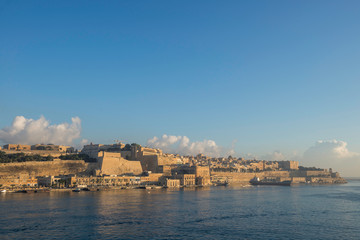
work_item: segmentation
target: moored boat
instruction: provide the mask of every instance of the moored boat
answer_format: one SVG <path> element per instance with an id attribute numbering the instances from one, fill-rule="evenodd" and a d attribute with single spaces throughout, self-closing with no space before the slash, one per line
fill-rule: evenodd
<path id="1" fill-rule="evenodd" d="M 15 191 L 15 193 L 27 193 L 29 191 L 25 190 L 17 190 L 19 191 Z"/>
<path id="2" fill-rule="evenodd" d="M 219 182 L 215 182 L 214 185 L 215 186 L 228 186 L 229 183 L 227 181 L 223 182 L 217 181 Z"/>
<path id="3" fill-rule="evenodd" d="M 261 180 L 257 177 L 254 177 L 254 178 L 250 180 L 250 184 L 255 185 L 272 185 L 287 186 L 291 186 L 292 181 L 287 180 L 285 181 L 279 181 L 275 179 L 265 179 Z"/>

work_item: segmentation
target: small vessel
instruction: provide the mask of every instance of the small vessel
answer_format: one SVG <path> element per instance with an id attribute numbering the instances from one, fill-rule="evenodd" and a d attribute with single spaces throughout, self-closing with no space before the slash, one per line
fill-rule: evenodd
<path id="1" fill-rule="evenodd" d="M 76 189 L 71 190 L 74 192 L 80 192 L 82 190 L 80 188 L 76 188 Z"/>
<path id="2" fill-rule="evenodd" d="M 6 193 L 7 191 L 8 190 L 4 189 L 0 191 L 2 193 Z"/>
<path id="3" fill-rule="evenodd" d="M 214 183 L 214 186 L 227 186 L 229 183 L 226 181 L 221 182 L 223 181 L 217 181 L 219 182 Z"/>
<path id="4" fill-rule="evenodd" d="M 292 181 L 279 181 L 275 179 L 266 179 L 261 180 L 257 177 L 254 177 L 254 178 L 250 180 L 250 184 L 255 185 L 272 185 L 287 186 L 291 186 Z"/>
<path id="5" fill-rule="evenodd" d="M 19 190 L 14 193 L 27 193 L 27 190 Z"/>

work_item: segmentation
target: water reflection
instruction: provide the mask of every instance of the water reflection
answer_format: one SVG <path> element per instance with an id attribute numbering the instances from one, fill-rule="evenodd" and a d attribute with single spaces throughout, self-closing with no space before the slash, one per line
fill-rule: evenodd
<path id="1" fill-rule="evenodd" d="M 133 190 L 86 192 L 75 193 L 71 192 L 59 192 L 28 194 L 12 194 L 0 195 L 0 238 L 11 239 L 21 238 L 26 239 L 42 238 L 63 239 L 136 239 L 142 238 L 149 239 L 179 239 L 190 238 L 194 239 L 235 238 L 262 239 L 286 239 L 290 237 L 294 239 L 314 238 L 331 239 L 341 238 L 356 239 L 360 234 L 358 223 L 360 219 L 360 181 L 346 185 L 311 187 L 306 186 L 294 187 L 264 186 L 243 188 L 243 186 L 204 188 L 176 190 Z"/>
<path id="2" fill-rule="evenodd" d="M 169 237 L 173 234 L 172 228 L 181 228 L 181 223 L 187 218 L 193 217 L 203 210 L 201 210 L 200 197 L 204 205 L 208 202 L 204 200 L 210 195 L 210 188 L 204 189 L 193 189 L 175 190 L 133 190 L 117 192 L 102 192 L 98 195 L 97 212 L 100 220 L 96 225 L 96 232 L 103 238 L 110 238 L 114 235 L 122 236 L 125 238 L 130 238 L 135 236 L 140 237 L 157 237 L 160 233 Z M 189 204 L 194 208 L 191 212 L 187 207 Z M 205 208 L 208 209 L 207 205 Z"/>

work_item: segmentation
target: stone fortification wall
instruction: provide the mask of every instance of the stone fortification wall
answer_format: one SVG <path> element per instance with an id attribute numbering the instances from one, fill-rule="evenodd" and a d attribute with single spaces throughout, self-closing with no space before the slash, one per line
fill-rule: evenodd
<path id="1" fill-rule="evenodd" d="M 311 176 L 319 176 L 326 177 L 330 177 L 331 175 L 329 172 L 325 171 L 306 171 L 306 176 L 310 177 Z"/>
<path id="2" fill-rule="evenodd" d="M 265 174 L 262 176 L 267 177 L 273 177 L 288 178 L 290 177 L 290 172 L 288 171 L 264 171 L 263 173 Z"/>
<path id="3" fill-rule="evenodd" d="M 121 151 L 120 153 L 122 158 L 129 159 L 131 159 L 131 151 Z"/>
<path id="4" fill-rule="evenodd" d="M 343 178 L 339 177 L 334 178 L 330 177 L 307 177 L 307 179 L 310 183 L 321 184 L 340 184 L 348 182 Z"/>
<path id="5" fill-rule="evenodd" d="M 140 161 L 143 169 L 145 171 L 159 172 L 159 166 L 162 166 L 176 164 L 181 162 L 182 161 L 178 158 L 174 157 L 173 155 L 163 154 L 161 150 L 160 149 L 156 149 L 140 147 L 141 148 L 137 148 L 136 153 L 132 154 L 133 159 L 136 160 Z M 132 149 L 133 153 L 135 151 L 135 147 L 133 147 Z"/>
<path id="6" fill-rule="evenodd" d="M 292 177 L 313 177 L 311 176 L 318 177 L 330 177 L 331 175 L 332 174 L 326 171 L 314 171 L 310 170 L 312 171 L 291 171 L 290 173 Z"/>
<path id="7" fill-rule="evenodd" d="M 8 145 L 4 145 L 4 149 L 9 150 L 31 150 L 31 146 L 30 145 L 16 144 L 6 144 Z"/>
<path id="8" fill-rule="evenodd" d="M 263 178 L 263 172 L 257 173 L 246 173 L 228 172 L 211 172 L 211 176 L 213 179 L 216 178 L 220 178 L 227 179 L 229 182 L 230 183 L 249 182 L 250 180 L 256 176 L 256 177 Z"/>
<path id="9" fill-rule="evenodd" d="M 297 161 L 279 161 L 278 164 L 279 162 L 279 167 L 284 169 L 285 170 L 298 170 L 299 168 L 299 162 Z"/>
<path id="10" fill-rule="evenodd" d="M 139 159 L 141 163 L 141 165 L 144 171 L 158 172 L 158 167 L 159 166 L 158 162 L 159 156 L 157 155 L 146 155 L 144 156 L 138 157 L 138 161 Z"/>
<path id="11" fill-rule="evenodd" d="M 96 168 L 95 164 L 86 163 L 82 160 L 55 160 L 53 161 L 39 162 L 33 161 L 35 162 L 8 163 L 0 163 L 0 178 L 3 177 L 25 175 L 32 177 L 41 176 L 61 175 L 74 174 L 85 173 L 89 173 L 95 168 Z"/>
<path id="12" fill-rule="evenodd" d="M 148 171 L 157 172 L 159 171 L 159 166 L 166 166 L 175 164 L 179 163 L 179 159 L 171 156 L 157 155 L 139 155 L 137 159 L 141 162 L 142 168 L 143 166 L 144 171 Z"/>
<path id="13" fill-rule="evenodd" d="M 276 178 L 280 180 L 280 181 L 291 180 L 295 183 L 303 183 L 307 182 L 316 183 L 344 183 L 347 181 L 340 177 L 332 178 L 329 172 L 323 171 L 262 171 L 264 172 L 252 173 L 225 172 L 211 172 L 211 176 L 213 180 L 222 179 L 222 180 L 227 179 L 230 183 L 234 183 L 249 182 L 252 178 L 257 177 L 261 179 L 267 177 Z"/>
<path id="14" fill-rule="evenodd" d="M 159 156 L 158 161 L 158 165 L 170 165 L 177 164 L 182 161 L 181 160 L 175 157 L 171 156 L 167 156 L 161 155 L 163 156 Z"/>
<path id="15" fill-rule="evenodd" d="M 263 172 L 251 173 L 231 172 L 211 172 L 211 177 L 214 178 L 227 178 L 227 180 L 231 183 L 249 182 L 252 178 L 257 177 L 261 179 L 267 177 L 272 177 L 289 178 L 290 176 L 289 172 L 287 171 L 265 171 Z"/>
<path id="16" fill-rule="evenodd" d="M 142 167 L 140 163 L 140 161 L 129 161 L 121 157 L 121 153 L 105 152 L 99 152 L 98 157 L 98 161 L 100 168 L 101 174 L 112 175 L 119 175 L 129 173 L 137 174 L 141 174 L 142 172 Z"/>

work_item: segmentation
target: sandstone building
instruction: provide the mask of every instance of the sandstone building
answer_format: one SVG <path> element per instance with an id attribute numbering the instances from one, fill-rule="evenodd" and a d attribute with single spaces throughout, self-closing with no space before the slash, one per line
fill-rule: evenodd
<path id="1" fill-rule="evenodd" d="M 30 145 L 14 144 L 7 144 L 3 146 L 3 149 L 6 150 L 23 151 L 21 150 L 31 150 L 31 146 Z"/>

